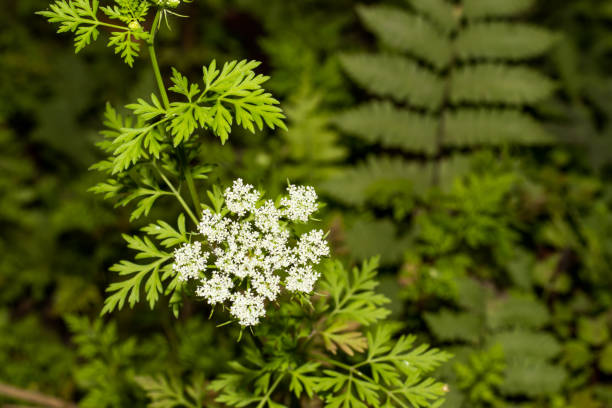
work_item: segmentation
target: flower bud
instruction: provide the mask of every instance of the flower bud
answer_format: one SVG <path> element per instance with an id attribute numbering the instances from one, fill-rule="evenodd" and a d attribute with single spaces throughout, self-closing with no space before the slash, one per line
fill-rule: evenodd
<path id="1" fill-rule="evenodd" d="M 140 30 L 141 28 L 141 26 L 138 21 L 134 20 L 128 24 L 128 28 L 133 31 Z"/>

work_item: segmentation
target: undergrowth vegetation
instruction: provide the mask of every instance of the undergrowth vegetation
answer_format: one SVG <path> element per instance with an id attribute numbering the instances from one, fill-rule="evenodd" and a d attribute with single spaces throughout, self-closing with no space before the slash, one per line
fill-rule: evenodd
<path id="1" fill-rule="evenodd" d="M 610 69 L 612 3 L 607 1 L 487 0 L 284 1 L 280 0 L 23 0 L 9 4 L 0 19 L 5 29 L 0 36 L 0 225 L 0 406 L 158 407 L 497 407 L 604 408 L 612 405 L 612 223 Z"/>

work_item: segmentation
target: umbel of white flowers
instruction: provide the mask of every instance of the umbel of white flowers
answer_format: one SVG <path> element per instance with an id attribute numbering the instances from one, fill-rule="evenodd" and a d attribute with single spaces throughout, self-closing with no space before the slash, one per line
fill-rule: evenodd
<path id="1" fill-rule="evenodd" d="M 202 297 L 211 305 L 229 303 L 230 314 L 244 326 L 256 325 L 265 314 L 266 301 L 275 301 L 283 288 L 290 292 L 311 293 L 320 274 L 313 269 L 323 257 L 329 255 L 329 248 L 322 230 L 312 230 L 300 236 L 294 236 L 289 228 L 292 222 L 306 223 L 318 207 L 316 193 L 312 187 L 288 185 L 288 196 L 282 198 L 278 206 L 271 200 L 261 201 L 261 193 L 238 178 L 224 193 L 227 216 L 204 209 L 197 231 L 204 240 L 185 244 L 175 251 L 173 267 L 181 280 L 194 280 L 198 283 L 196 294 Z"/>

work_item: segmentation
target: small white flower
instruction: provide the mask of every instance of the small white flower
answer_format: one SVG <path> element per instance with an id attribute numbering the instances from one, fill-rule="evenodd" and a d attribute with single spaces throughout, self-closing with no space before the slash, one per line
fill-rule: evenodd
<path id="1" fill-rule="evenodd" d="M 268 274 L 258 274 L 252 281 L 253 286 L 256 292 L 260 295 L 266 298 L 270 301 L 275 301 L 280 291 L 280 278 L 278 275 Z"/>
<path id="2" fill-rule="evenodd" d="M 318 279 L 320 275 L 318 272 L 312 270 L 312 267 L 309 265 L 304 267 L 292 267 L 289 271 L 289 273 L 285 283 L 287 290 L 294 292 L 298 291 L 301 292 L 308 293 L 312 292 L 314 285 Z"/>
<path id="3" fill-rule="evenodd" d="M 198 279 L 200 272 L 206 269 L 209 253 L 202 253 L 201 244 L 200 242 L 195 242 L 191 244 L 184 244 L 179 248 L 175 250 L 174 255 L 175 261 L 173 265 L 173 270 L 179 274 L 179 280 L 184 281 L 191 279 Z"/>
<path id="4" fill-rule="evenodd" d="M 239 320 L 239 324 L 243 326 L 252 326 L 258 324 L 261 317 L 265 316 L 264 297 L 254 295 L 249 291 L 245 292 L 235 294 L 232 299 L 233 302 L 230 308 L 230 314 Z"/>
<path id="5" fill-rule="evenodd" d="M 232 280 L 227 274 L 215 272 L 210 280 L 203 279 L 201 285 L 197 287 L 196 293 L 197 295 L 205 298 L 209 304 L 213 305 L 217 303 L 222 303 L 231 297 L 230 289 L 234 288 L 234 284 Z"/>
<path id="6" fill-rule="evenodd" d="M 315 264 L 319 263 L 321 257 L 329 255 L 329 247 L 327 242 L 324 237 L 324 234 L 322 230 L 313 230 L 307 233 L 306 233 L 301 236 L 295 249 L 300 264 L 304 264 L 311 262 Z"/>
<path id="7" fill-rule="evenodd" d="M 260 233 L 254 229 L 251 223 L 247 221 L 243 221 L 240 225 L 239 233 L 236 238 L 236 242 L 244 248 L 245 250 L 254 249 L 258 246 L 258 241 L 260 237 Z"/>
<path id="8" fill-rule="evenodd" d="M 267 200 L 266 202 L 254 211 L 255 223 L 256 227 L 263 232 L 271 232 L 276 233 L 280 232 L 280 227 L 279 222 L 281 215 L 281 211 L 277 208 L 272 200 Z"/>
<path id="9" fill-rule="evenodd" d="M 260 197 L 260 193 L 254 189 L 252 185 L 243 183 L 242 179 L 238 178 L 233 182 L 233 186 L 226 189 L 224 195 L 227 208 L 233 213 L 241 217 L 254 209 L 256 203 Z"/>
<path id="10" fill-rule="evenodd" d="M 248 274 L 248 270 L 244 266 L 243 258 L 247 257 L 245 253 L 229 250 L 228 251 L 216 250 L 217 254 L 217 259 L 215 262 L 215 266 L 221 271 L 227 274 L 241 279 L 245 278 Z"/>
<path id="11" fill-rule="evenodd" d="M 216 243 L 224 242 L 228 235 L 228 228 L 230 220 L 224 218 L 219 214 L 213 213 L 208 209 L 203 209 L 201 219 L 198 225 L 198 231 L 211 242 Z"/>
<path id="12" fill-rule="evenodd" d="M 288 198 L 286 197 L 281 200 L 281 206 L 284 206 L 283 213 L 284 216 L 293 221 L 307 222 L 311 214 L 318 210 L 317 199 L 317 195 L 313 187 L 309 186 L 297 186 L 290 184 L 287 190 L 289 194 Z"/>

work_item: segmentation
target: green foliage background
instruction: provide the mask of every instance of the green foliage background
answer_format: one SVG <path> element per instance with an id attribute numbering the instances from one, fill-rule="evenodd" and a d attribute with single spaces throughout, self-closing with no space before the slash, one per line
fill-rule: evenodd
<path id="1" fill-rule="evenodd" d="M 264 61 L 258 71 L 271 76 L 269 86 L 287 113 L 289 129 L 257 134 L 235 129 L 231 145 L 222 148 L 214 139 L 201 153 L 222 183 L 242 175 L 276 195 L 288 180 L 314 185 L 327 202 L 324 217 L 336 255 L 351 265 L 380 254 L 380 289 L 390 300 L 391 317 L 398 330 L 456 355 L 438 371 L 451 390 L 443 407 L 548 407 L 603 408 L 612 406 L 612 85 L 612 2 L 599 0 L 549 1 L 437 0 L 360 2 L 349 0 L 196 0 L 181 11 L 191 17 L 161 32 L 160 64 L 167 75 L 171 64 L 183 73 L 198 74 L 202 63 L 246 58 Z M 49 6 L 46 0 L 9 1 L 0 15 L 0 297 L 0 382 L 76 402 L 83 407 L 143 407 L 155 400 L 182 401 L 177 406 L 210 406 L 211 396 L 198 394 L 199 385 L 215 380 L 214 387 L 240 387 L 222 375 L 242 348 L 231 328 L 216 329 L 196 302 L 186 302 L 179 318 L 144 305 L 99 319 L 107 285 L 115 279 L 107 269 L 127 253 L 119 235 L 133 232 L 128 209 L 106 205 L 86 189 L 102 179 L 87 168 L 102 157 L 93 145 L 100 140 L 99 123 L 107 99 L 118 107 L 154 91 L 153 73 L 136 59 L 133 69 L 116 63 L 103 44 L 93 44 L 75 57 L 67 36 L 61 37 L 35 12 Z M 172 399 L 156 391 L 175 389 Z M 0 394 L 0 405 L 15 402 Z"/>

